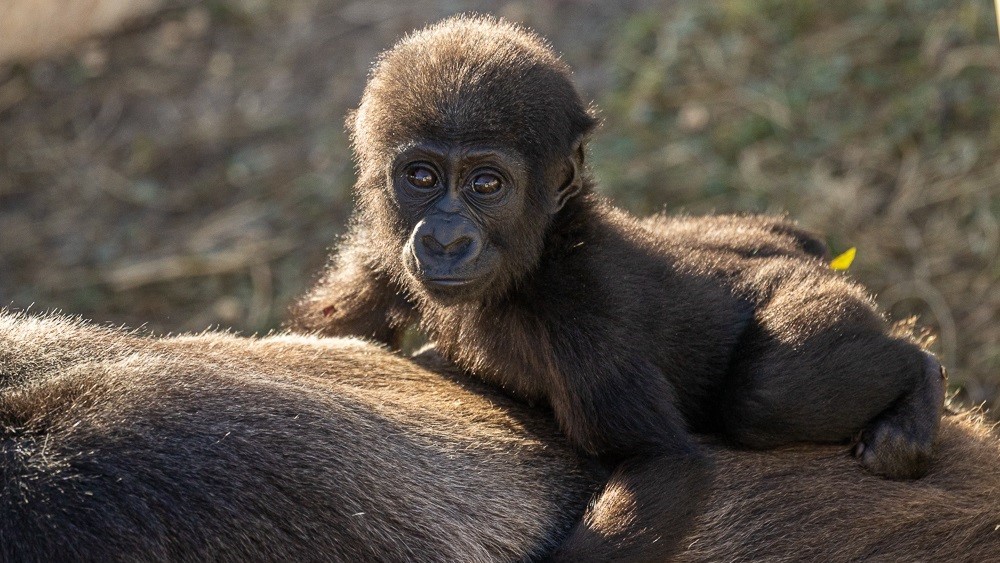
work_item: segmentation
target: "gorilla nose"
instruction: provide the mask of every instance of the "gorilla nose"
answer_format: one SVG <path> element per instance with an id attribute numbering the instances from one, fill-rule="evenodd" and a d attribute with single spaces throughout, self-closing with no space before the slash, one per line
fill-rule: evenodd
<path id="1" fill-rule="evenodd" d="M 421 240 L 425 247 L 434 255 L 456 257 L 465 253 L 468 249 L 472 242 L 472 238 L 465 235 L 460 235 L 449 242 L 441 242 L 433 235 L 424 235 Z"/>
<path id="2" fill-rule="evenodd" d="M 463 217 L 452 217 L 430 216 L 421 221 L 414 232 L 414 254 L 426 273 L 435 276 L 449 277 L 459 275 L 479 254 L 482 246 L 476 225 Z"/>

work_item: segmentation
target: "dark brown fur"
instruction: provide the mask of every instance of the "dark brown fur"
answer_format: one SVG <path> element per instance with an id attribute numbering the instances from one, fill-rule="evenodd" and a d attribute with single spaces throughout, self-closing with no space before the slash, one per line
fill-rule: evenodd
<path id="1" fill-rule="evenodd" d="M 742 447 L 764 448 L 802 441 L 845 443 L 854 438 L 861 463 L 872 472 L 896 478 L 917 478 L 928 468 L 943 403 L 943 368 L 909 336 L 895 333 L 862 287 L 827 267 L 823 242 L 787 220 L 765 217 L 666 218 L 636 219 L 598 197 L 584 165 L 585 141 L 596 123 L 572 86 L 568 69 L 539 37 L 516 26 L 483 18 L 456 17 L 405 38 L 379 59 L 356 114 L 349 118 L 358 164 L 358 210 L 354 224 L 327 274 L 297 308 L 292 328 L 332 335 L 358 335 L 393 344 L 415 318 L 449 360 L 520 399 L 550 403 L 562 430 L 581 451 L 604 458 L 618 469 L 558 555 L 565 560 L 662 560 L 678 549 L 711 483 L 711 462 L 690 432 L 712 432 Z M 480 180 L 499 189 L 478 190 Z"/>
<path id="2" fill-rule="evenodd" d="M 154 340 L 56 317 L 33 318 L 0 313 L 0 561 L 103 560 L 164 560 L 507 561 L 548 551 L 566 533 L 605 474 L 575 457 L 546 412 L 527 408 L 456 375 L 430 353 L 412 362 L 358 341 L 282 336 L 251 340 L 218 333 Z M 850 561 L 989 561 L 1000 551 L 1000 437 L 973 415 L 949 416 L 940 435 L 940 457 L 921 481 L 893 482 L 863 474 L 837 447 L 802 447 L 763 452 L 737 452 L 706 443 L 717 462 L 718 477 L 680 561 Z"/>

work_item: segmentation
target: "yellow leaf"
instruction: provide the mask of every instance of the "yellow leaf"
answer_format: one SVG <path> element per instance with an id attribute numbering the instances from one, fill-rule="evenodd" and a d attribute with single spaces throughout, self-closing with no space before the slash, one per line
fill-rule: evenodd
<path id="1" fill-rule="evenodd" d="M 854 261 L 856 254 L 856 247 L 851 247 L 841 254 L 835 257 L 830 263 L 831 270 L 843 271 L 848 269 Z"/>

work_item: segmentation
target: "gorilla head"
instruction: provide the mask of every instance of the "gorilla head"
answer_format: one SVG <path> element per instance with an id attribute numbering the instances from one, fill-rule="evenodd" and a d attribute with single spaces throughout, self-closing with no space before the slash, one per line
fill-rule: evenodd
<path id="1" fill-rule="evenodd" d="M 395 272 L 403 285 L 444 302 L 477 300 L 502 293 L 538 263 L 548 224 L 569 199 L 584 189 L 583 140 L 597 123 L 570 82 L 570 70 L 541 38 L 515 25 L 481 17 L 455 17 L 408 36 L 381 57 L 375 67 L 358 109 L 348 119 L 360 174 L 358 189 L 363 219 L 379 230 L 375 244 L 382 263 L 396 263 Z"/>

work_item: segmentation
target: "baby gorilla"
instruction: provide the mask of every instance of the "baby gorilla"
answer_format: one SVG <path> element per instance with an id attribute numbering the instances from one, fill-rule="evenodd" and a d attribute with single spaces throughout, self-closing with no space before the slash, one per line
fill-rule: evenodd
<path id="1" fill-rule="evenodd" d="M 943 369 L 908 336 L 888 326 L 863 288 L 827 267 L 824 243 L 784 219 L 760 217 L 669 218 L 635 219 L 598 197 L 584 165 L 585 141 L 596 123 L 571 83 L 569 69 L 539 37 L 517 26 L 480 17 L 452 18 L 407 37 L 379 59 L 356 112 L 348 118 L 357 159 L 359 206 L 350 231 L 321 282 L 298 304 L 292 328 L 334 335 L 361 335 L 397 346 L 405 328 L 416 320 L 449 358 L 471 373 L 525 400 L 549 402 L 563 431 L 579 449 L 614 465 L 613 477 L 554 557 L 567 560 L 663 560 L 677 549 L 711 483 L 711 465 L 689 432 L 713 432 L 746 447 L 763 448 L 800 441 L 845 442 L 854 438 L 861 463 L 873 472 L 896 478 L 918 477 L 927 467 L 943 404 Z"/>

